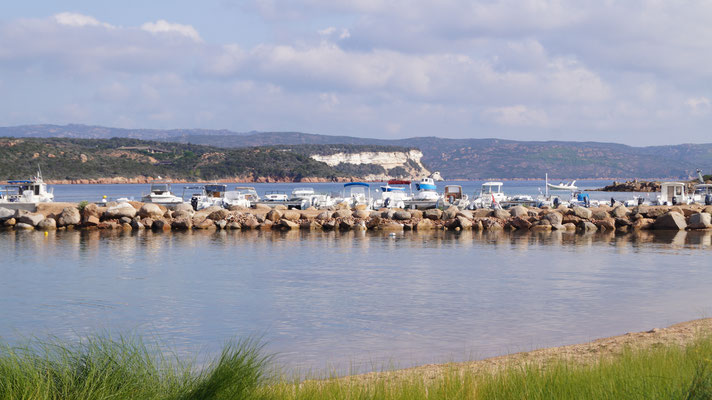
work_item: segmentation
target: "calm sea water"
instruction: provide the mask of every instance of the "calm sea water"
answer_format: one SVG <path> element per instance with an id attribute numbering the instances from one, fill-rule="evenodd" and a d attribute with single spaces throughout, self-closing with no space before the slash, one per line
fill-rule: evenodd
<path id="1" fill-rule="evenodd" d="M 404 232 L 393 237 L 370 232 L 324 233 L 282 232 L 53 232 L 49 233 L 2 231 L 0 237 L 0 337 L 12 343 L 28 336 L 55 336 L 72 339 L 98 332 L 133 332 L 148 336 L 185 355 L 215 352 L 228 338 L 260 335 L 282 364 L 297 369 L 348 371 L 478 358 L 538 347 L 580 342 L 599 337 L 654 328 L 709 315 L 712 308 L 712 264 L 710 260 L 712 232 L 646 233 L 621 235 L 553 233 L 545 234 L 432 233 Z"/>

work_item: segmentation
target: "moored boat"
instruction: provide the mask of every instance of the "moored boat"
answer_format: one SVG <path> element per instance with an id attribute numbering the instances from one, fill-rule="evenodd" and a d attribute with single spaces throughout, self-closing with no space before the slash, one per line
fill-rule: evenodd
<path id="1" fill-rule="evenodd" d="M 150 203 L 167 206 L 180 204 L 184 202 L 183 198 L 175 195 L 171 191 L 171 185 L 167 182 L 153 182 L 150 186 L 150 190 L 148 194 L 142 196 L 141 201 L 145 203 Z"/>
<path id="2" fill-rule="evenodd" d="M 54 197 L 53 190 L 47 186 L 42 177 L 41 170 L 38 170 L 37 175 L 29 180 L 10 180 L 4 185 L 3 190 L 0 194 L 0 206 L 12 209 L 23 209 L 34 210 L 38 203 L 54 202 Z"/>

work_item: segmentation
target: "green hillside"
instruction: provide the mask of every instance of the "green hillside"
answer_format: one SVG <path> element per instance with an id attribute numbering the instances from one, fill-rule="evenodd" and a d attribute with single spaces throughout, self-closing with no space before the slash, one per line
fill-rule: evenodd
<path id="1" fill-rule="evenodd" d="M 179 179 L 197 179 L 208 180 L 239 177 L 268 177 L 287 180 L 299 180 L 305 177 L 336 179 L 340 177 L 356 177 L 387 172 L 378 165 L 340 165 L 335 168 L 309 158 L 310 154 L 332 154 L 338 152 L 381 151 L 403 151 L 407 149 L 391 146 L 383 148 L 371 145 L 363 146 L 268 146 L 230 149 L 190 144 L 152 141 L 124 138 L 99 139 L 43 138 L 0 138 L 0 180 L 23 179 L 33 176 L 39 164 L 45 179 L 64 180 L 146 176 Z"/>

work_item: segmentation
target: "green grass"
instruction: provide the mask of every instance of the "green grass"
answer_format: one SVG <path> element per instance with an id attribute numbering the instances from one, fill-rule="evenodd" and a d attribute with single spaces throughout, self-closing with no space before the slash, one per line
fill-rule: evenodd
<path id="1" fill-rule="evenodd" d="M 456 366 L 434 377 L 427 377 L 416 373 L 382 374 L 375 378 L 334 378 L 319 380 L 291 380 L 270 372 L 273 366 L 257 341 L 229 342 L 215 359 L 199 368 L 193 363 L 185 363 L 175 356 L 167 356 L 155 347 L 146 345 L 135 337 L 114 339 L 95 337 L 73 344 L 57 341 L 31 340 L 23 346 L 0 346 L 0 399 L 305 399 L 571 399 L 712 399 L 712 337 L 702 337 L 686 347 L 661 345 L 643 350 L 625 350 L 622 354 L 585 364 L 555 359 L 542 367 L 538 365 L 513 365 L 496 372 L 479 374 L 461 370 Z"/>

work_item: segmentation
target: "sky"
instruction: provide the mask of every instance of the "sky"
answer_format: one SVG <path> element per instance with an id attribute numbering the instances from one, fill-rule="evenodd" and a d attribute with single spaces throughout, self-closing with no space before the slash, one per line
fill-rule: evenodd
<path id="1" fill-rule="evenodd" d="M 0 126 L 77 123 L 127 128 L 201 128 L 240 131 L 290 131 L 383 138 L 423 136 L 615 142 L 641 146 L 646 145 L 712 142 L 712 1 L 682 1 L 412 0 L 170 0 L 103 2 L 93 0 L 33 1 L 3 3 L 0 15 Z"/>

